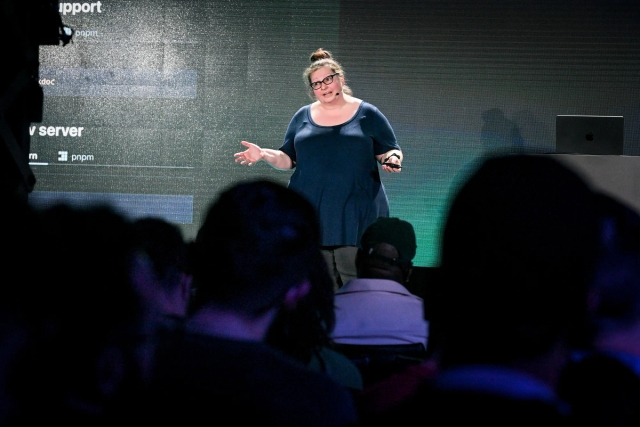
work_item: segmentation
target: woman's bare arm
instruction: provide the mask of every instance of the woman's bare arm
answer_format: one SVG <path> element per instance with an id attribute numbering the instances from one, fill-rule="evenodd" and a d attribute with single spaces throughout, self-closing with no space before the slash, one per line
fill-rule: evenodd
<path id="1" fill-rule="evenodd" d="M 235 162 L 238 162 L 243 165 L 251 166 L 257 163 L 258 161 L 263 160 L 275 168 L 280 169 L 290 169 L 293 167 L 293 163 L 290 157 L 285 153 L 279 150 L 261 148 L 257 145 L 246 141 L 241 141 L 241 144 L 248 148 L 244 151 L 234 154 Z"/>

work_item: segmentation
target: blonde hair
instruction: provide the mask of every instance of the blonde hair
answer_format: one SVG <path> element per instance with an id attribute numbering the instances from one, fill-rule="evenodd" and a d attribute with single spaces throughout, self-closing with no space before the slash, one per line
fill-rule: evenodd
<path id="1" fill-rule="evenodd" d="M 310 98 L 314 99 L 313 90 L 309 85 L 311 82 L 310 77 L 312 73 L 324 67 L 328 67 L 334 72 L 344 77 L 345 74 L 340 64 L 332 58 L 332 56 L 330 52 L 323 49 L 324 48 L 318 48 L 310 57 L 311 65 L 303 72 L 303 78 L 309 91 Z M 344 83 L 342 91 L 348 95 L 353 95 L 351 88 Z"/>

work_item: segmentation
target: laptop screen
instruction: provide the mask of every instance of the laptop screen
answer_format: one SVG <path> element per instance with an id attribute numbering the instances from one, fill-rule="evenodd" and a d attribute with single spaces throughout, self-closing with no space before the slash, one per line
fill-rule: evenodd
<path id="1" fill-rule="evenodd" d="M 556 119 L 556 153 L 561 154 L 623 155 L 624 123 L 623 116 L 564 115 L 558 115 Z"/>

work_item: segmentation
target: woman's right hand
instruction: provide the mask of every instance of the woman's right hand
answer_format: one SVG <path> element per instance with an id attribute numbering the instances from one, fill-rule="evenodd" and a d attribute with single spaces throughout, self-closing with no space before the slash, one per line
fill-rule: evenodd
<path id="1" fill-rule="evenodd" d="M 260 160 L 264 159 L 264 154 L 262 149 L 258 145 L 245 141 L 241 141 L 241 144 L 248 148 L 244 152 L 234 153 L 235 161 L 241 163 L 239 164 L 251 166 L 255 164 Z"/>

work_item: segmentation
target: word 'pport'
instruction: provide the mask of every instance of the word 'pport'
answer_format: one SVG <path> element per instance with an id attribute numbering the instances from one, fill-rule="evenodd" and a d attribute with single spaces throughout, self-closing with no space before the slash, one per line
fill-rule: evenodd
<path id="1" fill-rule="evenodd" d="M 98 13 L 102 13 L 101 7 L 102 3 L 100 1 L 93 3 L 70 3 L 64 2 L 59 4 L 59 13 L 66 15 L 70 12 L 72 16 L 78 13 L 92 13 L 96 12 Z"/>

